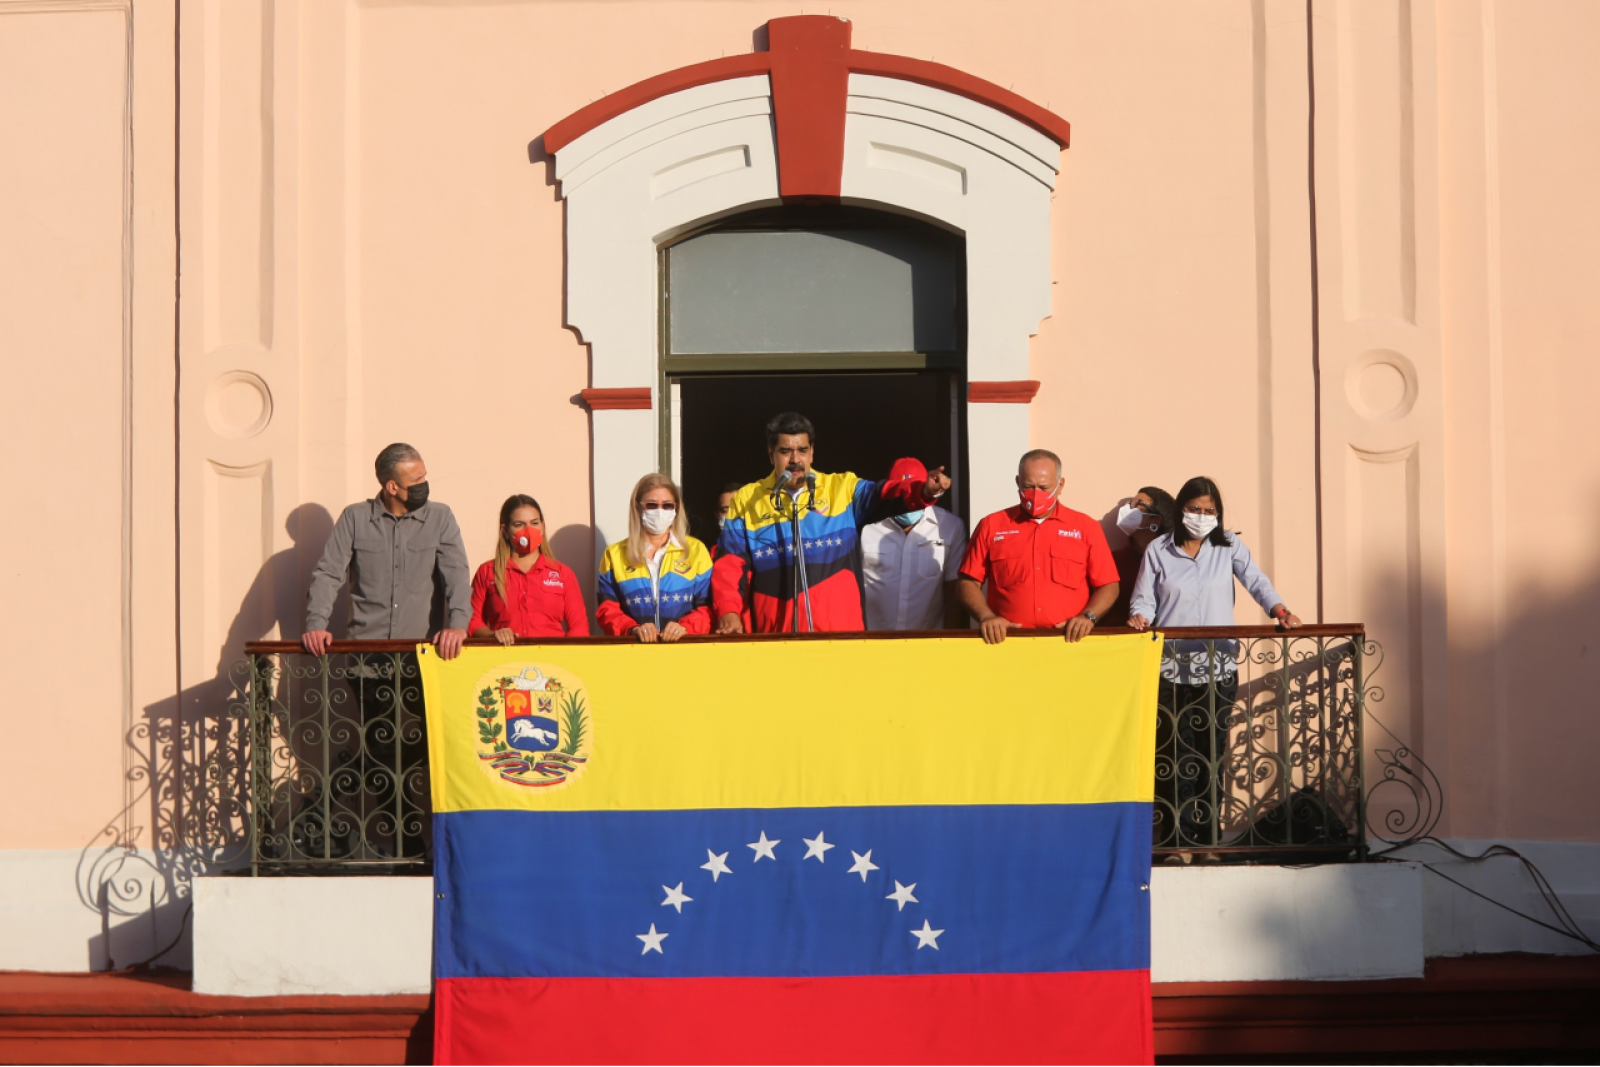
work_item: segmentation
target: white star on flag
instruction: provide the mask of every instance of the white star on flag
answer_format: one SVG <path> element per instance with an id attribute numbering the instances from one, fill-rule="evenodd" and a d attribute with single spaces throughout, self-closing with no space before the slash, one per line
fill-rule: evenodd
<path id="1" fill-rule="evenodd" d="M 909 931 L 918 939 L 917 950 L 928 945 L 938 951 L 937 938 L 945 932 L 942 928 L 937 930 L 931 928 L 931 924 L 925 919 L 922 929 Z"/>
<path id="2" fill-rule="evenodd" d="M 821 862 L 825 862 L 825 852 L 837 846 L 833 844 L 825 842 L 823 832 L 820 831 L 815 839 L 802 839 L 807 846 L 807 851 L 802 860 L 815 857 Z"/>
<path id="3" fill-rule="evenodd" d="M 680 881 L 676 887 L 661 886 L 667 895 L 661 906 L 674 906 L 678 913 L 682 914 L 682 905 L 687 902 L 692 902 L 693 898 L 683 893 L 683 882 Z"/>
<path id="4" fill-rule="evenodd" d="M 702 869 L 708 870 L 712 875 L 714 883 L 719 879 L 721 873 L 731 873 L 731 869 L 727 865 L 725 861 L 728 853 L 716 854 L 707 848 L 708 859 L 707 863 L 700 865 Z"/>
<path id="5" fill-rule="evenodd" d="M 895 891 L 887 895 L 886 899 L 896 900 L 898 906 L 897 910 L 902 911 L 907 902 L 919 902 L 913 893 L 917 883 L 913 883 L 908 886 L 903 886 L 899 881 L 895 880 Z"/>
<path id="6" fill-rule="evenodd" d="M 664 955 L 661 943 L 669 934 L 665 933 L 658 933 L 653 922 L 647 934 L 636 935 L 644 944 L 641 955 L 648 954 L 651 950 Z"/>
<path id="7" fill-rule="evenodd" d="M 879 867 L 871 862 L 872 850 L 869 849 L 864 855 L 853 851 L 851 853 L 856 862 L 846 873 L 859 873 L 863 882 L 867 879 L 868 873 L 879 869 Z"/>
<path id="8" fill-rule="evenodd" d="M 769 840 L 763 829 L 760 833 L 760 838 L 758 842 L 750 843 L 746 846 L 756 851 L 753 862 L 757 862 L 763 857 L 776 860 L 774 848 L 782 841 L 777 839 Z"/>

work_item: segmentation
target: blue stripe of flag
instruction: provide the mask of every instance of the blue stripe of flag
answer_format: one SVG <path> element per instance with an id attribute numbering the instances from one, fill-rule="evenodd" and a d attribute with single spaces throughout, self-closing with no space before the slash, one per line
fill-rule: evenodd
<path id="1" fill-rule="evenodd" d="M 438 977 L 692 977 L 1067 972 L 1149 968 L 1150 803 L 1079 805 L 905 807 L 563 812 L 470 811 L 435 815 Z"/>

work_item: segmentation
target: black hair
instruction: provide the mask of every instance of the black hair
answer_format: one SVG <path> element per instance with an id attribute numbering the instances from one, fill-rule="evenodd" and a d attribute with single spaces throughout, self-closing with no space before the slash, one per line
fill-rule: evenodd
<path id="1" fill-rule="evenodd" d="M 806 434 L 811 444 L 815 445 L 815 433 L 813 425 L 809 419 L 797 412 L 785 412 L 774 416 L 768 422 L 765 428 L 768 451 L 776 448 L 779 435 L 793 435 Z"/>
<path id="2" fill-rule="evenodd" d="M 1223 498 L 1220 489 L 1212 479 L 1204 476 L 1197 476 L 1186 481 L 1176 496 L 1173 535 L 1175 540 L 1179 538 L 1178 529 L 1182 522 L 1184 505 L 1202 496 L 1210 496 L 1215 503 L 1217 514 L 1217 525 L 1207 537 L 1214 546 L 1224 548 L 1231 544 L 1231 536 L 1225 525 L 1225 516 Z M 1181 539 L 1188 540 L 1186 529 Z"/>
<path id="3" fill-rule="evenodd" d="M 1173 533 L 1179 520 L 1176 502 L 1172 496 L 1161 488 L 1152 486 L 1143 486 L 1137 492 L 1150 497 L 1155 515 L 1161 520 L 1157 535 L 1164 533 Z"/>
<path id="4" fill-rule="evenodd" d="M 742 488 L 745 483 L 738 481 L 732 481 L 725 484 L 719 492 L 719 496 L 725 493 L 735 493 Z"/>

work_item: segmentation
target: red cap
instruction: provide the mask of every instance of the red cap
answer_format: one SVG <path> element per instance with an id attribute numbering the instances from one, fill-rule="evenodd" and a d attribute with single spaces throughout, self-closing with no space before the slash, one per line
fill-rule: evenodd
<path id="1" fill-rule="evenodd" d="M 901 505 L 903 511 L 911 511 L 927 506 L 922 490 L 928 476 L 925 466 L 918 459 L 908 457 L 895 460 L 883 485 L 882 494 L 885 500 Z"/>

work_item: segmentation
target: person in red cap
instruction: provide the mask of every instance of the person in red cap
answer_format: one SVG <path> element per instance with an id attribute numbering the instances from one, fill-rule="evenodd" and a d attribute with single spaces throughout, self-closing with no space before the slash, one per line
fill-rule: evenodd
<path id="1" fill-rule="evenodd" d="M 963 627 L 966 619 L 955 587 L 967 544 L 966 528 L 959 516 L 924 501 L 921 490 L 929 475 L 923 463 L 913 458 L 901 458 L 894 463 L 880 490 L 884 503 L 894 514 L 864 527 L 860 535 L 865 625 L 868 630 L 926 630 Z"/>
<path id="2" fill-rule="evenodd" d="M 1067 641 L 1077 641 L 1089 633 L 1118 597 L 1118 570 L 1099 522 L 1087 515 L 1068 508 L 1059 501 L 1063 481 L 1061 461 L 1055 453 L 1037 448 L 1022 455 L 1016 480 L 1020 504 L 982 518 L 973 532 L 960 571 L 959 593 L 963 605 L 980 624 L 985 642 L 997 645 L 1011 628 L 1063 628 Z M 980 589 L 987 582 L 987 597 Z"/>

